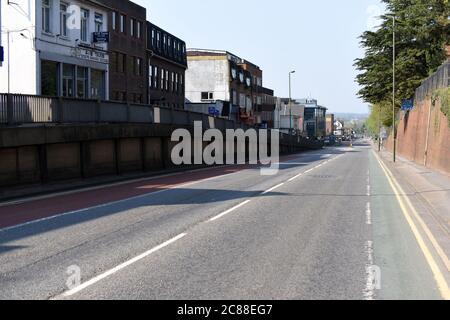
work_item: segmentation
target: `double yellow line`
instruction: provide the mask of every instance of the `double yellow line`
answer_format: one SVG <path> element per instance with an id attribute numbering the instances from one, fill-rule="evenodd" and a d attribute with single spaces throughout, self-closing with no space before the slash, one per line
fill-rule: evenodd
<path id="1" fill-rule="evenodd" d="M 388 180 L 390 185 L 394 192 L 404 215 L 421 249 L 430 267 L 442 297 L 446 300 L 450 300 L 450 290 L 445 277 L 441 271 L 438 265 L 414 221 L 413 217 L 415 218 L 433 246 L 436 252 L 442 260 L 448 272 L 450 272 L 450 263 L 447 256 L 435 238 L 430 230 L 422 219 L 402 188 L 396 180 L 392 173 L 376 153 L 374 150 L 373 152 Z"/>

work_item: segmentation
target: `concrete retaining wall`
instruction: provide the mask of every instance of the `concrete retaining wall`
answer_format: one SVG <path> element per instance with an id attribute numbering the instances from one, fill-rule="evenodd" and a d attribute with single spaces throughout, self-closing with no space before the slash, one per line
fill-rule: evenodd
<path id="1" fill-rule="evenodd" d="M 29 127 L 12 127 L 0 128 L 0 197 L 6 195 L 9 187 L 23 186 L 34 184 L 45 184 L 50 182 L 77 179 L 87 179 L 95 177 L 121 175 L 132 173 L 148 173 L 176 168 L 171 161 L 171 150 L 178 143 L 170 142 L 171 134 L 180 125 L 144 124 L 76 124 L 72 125 L 40 125 Z M 280 143 L 281 153 L 297 152 L 305 149 L 322 148 L 321 143 L 292 136 L 282 136 Z M 184 127 L 192 133 L 194 127 Z"/>

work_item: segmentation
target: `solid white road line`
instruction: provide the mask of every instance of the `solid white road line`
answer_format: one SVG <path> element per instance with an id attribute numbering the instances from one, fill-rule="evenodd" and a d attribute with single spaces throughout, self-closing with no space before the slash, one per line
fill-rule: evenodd
<path id="1" fill-rule="evenodd" d="M 186 233 L 182 233 L 168 241 L 163 243 L 144 253 L 136 257 L 125 262 L 114 268 L 107 271 L 76 287 L 75 288 L 65 292 L 61 297 L 69 297 L 76 294 L 90 286 L 102 280 L 135 263 L 162 249 L 177 241 L 181 239 L 187 235 Z"/>
<path id="2" fill-rule="evenodd" d="M 232 212 L 244 206 L 250 202 L 251 202 L 251 200 L 247 200 L 234 207 L 218 215 L 213 218 L 212 218 L 208 221 L 211 222 L 215 221 Z"/>

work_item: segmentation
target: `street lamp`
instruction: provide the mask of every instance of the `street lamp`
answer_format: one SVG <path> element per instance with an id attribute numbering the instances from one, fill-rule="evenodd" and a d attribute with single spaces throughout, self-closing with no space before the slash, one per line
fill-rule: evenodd
<path id="1" fill-rule="evenodd" d="M 393 161 L 395 164 L 396 160 L 396 147 L 397 142 L 396 131 L 396 123 L 395 102 L 395 87 L 396 83 L 395 80 L 396 72 L 395 74 L 396 58 L 396 42 L 395 27 L 396 19 L 395 15 L 396 14 L 392 15 L 393 29 L 393 80 L 393 92 L 392 96 L 393 126 Z"/>
<path id="2" fill-rule="evenodd" d="M 290 117 L 290 134 L 292 134 L 292 101 L 291 83 L 291 77 L 296 71 L 294 70 L 289 72 L 289 99 Z"/>

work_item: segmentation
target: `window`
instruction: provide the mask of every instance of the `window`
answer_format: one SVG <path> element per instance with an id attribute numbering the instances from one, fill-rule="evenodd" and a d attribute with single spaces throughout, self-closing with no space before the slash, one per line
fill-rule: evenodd
<path id="1" fill-rule="evenodd" d="M 126 31 L 126 16 L 124 15 L 120 15 L 120 32 L 125 33 Z"/>
<path id="2" fill-rule="evenodd" d="M 87 85 L 88 77 L 87 73 L 88 69 L 84 67 L 81 67 L 77 66 L 77 71 L 76 88 L 77 98 L 87 98 Z"/>
<path id="3" fill-rule="evenodd" d="M 41 63 L 41 94 L 45 96 L 58 96 L 58 63 L 56 62 L 43 60 Z"/>
<path id="4" fill-rule="evenodd" d="M 168 40 L 168 45 L 169 55 L 172 56 L 173 52 L 172 43 L 172 39 L 169 35 Z"/>
<path id="5" fill-rule="evenodd" d="M 51 11 L 50 0 L 42 0 L 42 31 L 49 33 L 51 32 Z"/>
<path id="6" fill-rule="evenodd" d="M 130 20 L 130 35 L 133 37 L 135 34 L 135 21 L 132 17 Z"/>
<path id="7" fill-rule="evenodd" d="M 81 41 L 86 42 L 88 42 L 88 38 L 89 22 L 89 11 L 85 9 L 81 9 L 81 22 L 80 26 L 81 30 L 81 36 L 80 34 Z"/>
<path id="8" fill-rule="evenodd" d="M 164 88 L 164 84 L 165 80 L 164 82 L 165 73 L 164 69 L 161 69 L 161 76 L 160 89 L 163 90 Z"/>
<path id="9" fill-rule="evenodd" d="M 214 100 L 214 93 L 212 92 L 202 92 L 201 95 L 201 100 Z"/>
<path id="10" fill-rule="evenodd" d="M 139 40 L 142 36 L 142 22 L 137 22 L 137 28 L 136 35 Z"/>
<path id="11" fill-rule="evenodd" d="M 125 73 L 126 71 L 126 56 L 125 54 L 117 53 L 117 67 L 116 69 L 118 73 Z"/>
<path id="12" fill-rule="evenodd" d="M 174 92 L 175 90 L 175 76 L 174 72 L 171 72 L 171 91 Z"/>
<path id="13" fill-rule="evenodd" d="M 116 24 L 117 22 L 117 12 L 113 11 L 112 14 L 112 21 L 111 19 L 112 23 L 111 21 L 112 25 L 112 29 L 115 30 L 116 30 L 117 26 Z"/>
<path id="14" fill-rule="evenodd" d="M 104 72 L 100 70 L 91 69 L 91 87 L 90 98 L 97 99 L 104 99 L 105 97 L 104 82 Z"/>
<path id="15" fill-rule="evenodd" d="M 155 66 L 154 69 L 154 83 L 153 88 L 157 89 L 158 87 L 158 67 Z"/>
<path id="16" fill-rule="evenodd" d="M 157 31 L 157 49 L 159 50 L 161 47 L 161 35 L 160 31 Z"/>
<path id="17" fill-rule="evenodd" d="M 134 62 L 134 71 L 135 75 L 140 76 L 142 75 L 142 59 L 137 57 L 135 57 Z"/>
<path id="18" fill-rule="evenodd" d="M 163 38 L 163 48 L 166 53 L 167 50 L 167 35 L 164 35 Z"/>
<path id="19" fill-rule="evenodd" d="M 98 13 L 95 13 L 95 31 L 98 32 L 102 32 L 103 30 L 103 15 Z"/>
<path id="20" fill-rule="evenodd" d="M 238 97 L 237 92 L 236 90 L 232 90 L 232 104 L 234 105 L 238 105 Z"/>
<path id="21" fill-rule="evenodd" d="M 168 91 L 169 89 L 169 72 L 170 71 L 166 70 L 165 85 L 165 90 Z"/>
<path id="22" fill-rule="evenodd" d="M 67 4 L 63 3 L 61 3 L 60 6 L 60 32 L 59 30 L 60 35 L 65 37 L 68 35 L 67 32 L 67 21 L 68 17 L 67 8 Z"/>
<path id="23" fill-rule="evenodd" d="M 245 94 L 239 94 L 239 105 L 241 108 L 245 108 L 246 98 Z"/>
<path id="24" fill-rule="evenodd" d="M 150 60 L 149 62 L 148 66 L 149 65 L 148 69 L 149 75 L 149 79 L 147 80 L 149 80 L 148 84 L 149 82 L 149 87 L 152 88 L 153 86 L 153 66 L 150 65 Z"/>
<path id="25" fill-rule="evenodd" d="M 151 34 L 152 39 L 151 42 L 153 49 L 155 46 L 155 42 L 156 40 L 155 35 L 155 31 L 156 30 L 152 29 Z"/>
<path id="26" fill-rule="evenodd" d="M 64 64 L 63 67 L 63 77 L 62 92 L 62 96 L 67 97 L 73 97 L 74 95 L 74 65 Z"/>
<path id="27" fill-rule="evenodd" d="M 176 92 L 179 92 L 179 76 L 177 72 L 175 75 L 175 81 L 176 83 L 175 88 Z"/>

